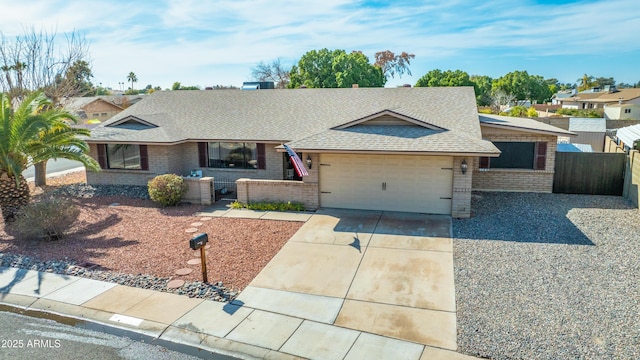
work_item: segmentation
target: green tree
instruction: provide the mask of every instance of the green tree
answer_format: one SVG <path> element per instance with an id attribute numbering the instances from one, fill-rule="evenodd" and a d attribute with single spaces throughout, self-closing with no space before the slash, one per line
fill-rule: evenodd
<path id="1" fill-rule="evenodd" d="M 613 77 L 607 77 L 609 78 L 603 77 L 596 77 L 594 83 L 601 88 L 603 88 L 608 85 L 611 86 L 616 85 L 616 82 Z"/>
<path id="2" fill-rule="evenodd" d="M 513 71 L 493 81 L 492 88 L 495 91 L 500 91 L 513 96 L 517 100 L 529 100 L 533 103 L 537 102 L 540 103 L 546 102 L 550 98 L 552 94 L 543 77 L 535 75 L 530 75 L 525 71 Z"/>
<path id="3" fill-rule="evenodd" d="M 416 87 L 440 87 L 463 86 L 473 86 L 477 85 L 470 79 L 470 76 L 466 72 L 459 70 L 454 71 L 450 70 L 442 71 L 438 69 L 430 71 L 421 77 L 415 84 Z"/>
<path id="4" fill-rule="evenodd" d="M 29 187 L 21 173 L 30 165 L 44 162 L 48 159 L 55 158 L 66 158 L 83 162 L 88 168 L 98 170 L 99 166 L 88 154 L 88 145 L 76 136 L 89 136 L 89 130 L 71 127 L 67 119 L 74 119 L 71 114 L 52 106 L 52 102 L 41 93 L 35 93 L 25 98 L 15 110 L 12 108 L 10 98 L 2 92 L 0 100 L 0 208 L 5 221 L 13 219 L 20 207 L 27 204 L 30 198 Z"/>
<path id="5" fill-rule="evenodd" d="M 492 87 L 492 83 L 493 79 L 491 77 L 484 75 L 473 75 L 468 78 L 476 85 L 474 87 L 475 89 L 477 105 L 480 106 L 490 106 L 492 102 L 492 97 L 491 93 Z"/>
<path id="6" fill-rule="evenodd" d="M 86 60 L 77 60 L 68 69 L 64 75 L 57 76 L 55 83 L 45 88 L 45 93 L 52 93 L 56 92 L 51 88 L 57 88 L 59 92 L 65 93 L 64 97 L 83 96 L 90 96 L 95 95 L 96 91 L 90 81 L 93 75 L 90 65 Z"/>
<path id="7" fill-rule="evenodd" d="M 382 69 L 369 63 L 369 59 L 363 54 L 357 51 L 348 54 L 343 50 L 335 50 L 331 51 L 325 48 L 320 50 L 313 50 L 308 52 L 302 56 L 297 65 L 293 66 L 290 72 L 290 82 L 287 87 L 290 88 L 297 88 L 304 86 L 311 88 L 341 88 L 350 87 L 355 84 L 364 87 L 383 87 L 386 81 Z"/>
<path id="8" fill-rule="evenodd" d="M 131 88 L 132 92 L 134 88 L 134 83 L 138 81 L 138 79 L 135 73 L 134 72 L 130 72 L 127 77 L 127 80 L 131 82 Z"/>

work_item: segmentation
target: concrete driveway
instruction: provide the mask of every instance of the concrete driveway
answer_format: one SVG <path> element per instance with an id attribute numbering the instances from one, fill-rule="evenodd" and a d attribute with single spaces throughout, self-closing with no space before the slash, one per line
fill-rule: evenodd
<path id="1" fill-rule="evenodd" d="M 235 302 L 249 307 L 285 315 L 444 349 L 456 350 L 456 314 L 450 217 L 409 213 L 331 209 L 321 209 L 310 218 L 241 294 Z"/>

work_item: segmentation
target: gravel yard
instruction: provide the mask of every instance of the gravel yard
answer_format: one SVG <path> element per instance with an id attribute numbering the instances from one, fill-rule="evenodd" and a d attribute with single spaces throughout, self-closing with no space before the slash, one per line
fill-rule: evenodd
<path id="1" fill-rule="evenodd" d="M 13 236 L 10 227 L 0 224 L 0 266 L 12 266 L 77 275 L 134 286 L 220 300 L 232 298 L 250 282 L 299 228 L 303 223 L 282 221 L 223 218 L 205 218 L 193 216 L 204 206 L 184 204 L 174 207 L 161 208 L 146 198 L 145 187 L 94 187 L 74 182 L 83 181 L 85 173 L 68 175 L 60 179 L 49 179 L 48 184 L 57 186 L 47 188 L 46 192 L 72 197 L 81 210 L 79 218 L 71 233 L 60 241 L 44 241 L 17 239 Z M 210 286 L 201 283 L 202 277 L 200 264 L 188 265 L 187 261 L 201 257 L 199 252 L 189 249 L 188 240 L 195 234 L 185 231 L 191 228 L 209 235 L 209 248 L 206 252 L 209 283 L 216 285 Z M 96 264 L 100 266 L 90 271 L 78 269 L 69 270 L 69 265 L 80 264 L 85 262 Z M 180 279 L 188 282 L 180 289 L 167 289 L 167 282 L 172 279 Z M 190 268 L 192 273 L 182 276 L 175 275 L 175 269 Z M 34 188 L 32 193 L 40 194 L 43 190 Z"/>
<path id="2" fill-rule="evenodd" d="M 551 194 L 513 193 L 473 193 L 473 218 L 453 221 L 455 279 L 459 353 L 495 359 L 640 359 L 640 212 L 622 197 Z"/>

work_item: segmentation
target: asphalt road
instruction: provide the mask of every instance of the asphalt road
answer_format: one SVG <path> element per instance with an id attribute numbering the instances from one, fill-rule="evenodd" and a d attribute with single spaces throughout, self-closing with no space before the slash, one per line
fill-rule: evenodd
<path id="1" fill-rule="evenodd" d="M 96 359 L 128 359 L 189 360 L 212 357 L 217 358 L 214 354 L 202 352 L 199 357 L 192 356 L 140 341 L 136 341 L 124 336 L 118 336 L 75 326 L 59 323 L 52 320 L 27 316 L 10 312 L 0 311 L 0 359 L 13 359 L 17 360 L 26 359 L 34 360 L 43 359 L 84 359 L 89 360 Z M 229 357 L 217 357 L 219 358 L 230 359 Z M 193 352 L 198 350 L 188 348 Z"/>
<path id="2" fill-rule="evenodd" d="M 49 160 L 47 163 L 47 174 L 49 174 L 62 171 L 80 167 L 83 167 L 82 163 L 75 161 L 64 159 L 58 159 L 56 160 Z M 22 173 L 25 178 L 35 177 L 35 171 L 33 167 L 29 167 Z"/>

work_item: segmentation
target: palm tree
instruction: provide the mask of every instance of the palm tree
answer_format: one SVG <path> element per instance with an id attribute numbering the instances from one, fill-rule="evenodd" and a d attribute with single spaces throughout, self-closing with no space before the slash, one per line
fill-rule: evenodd
<path id="1" fill-rule="evenodd" d="M 578 91 L 588 90 L 590 88 L 594 85 L 593 81 L 595 77 L 585 74 L 580 78 L 578 80 L 579 84 L 578 89 Z"/>
<path id="2" fill-rule="evenodd" d="M 133 93 L 133 84 L 139 80 L 134 72 L 130 72 L 127 77 L 127 80 L 131 82 L 131 90 Z"/>
<path id="3" fill-rule="evenodd" d="M 63 158 L 80 162 L 88 169 L 98 172 L 100 168 L 95 159 L 88 155 L 89 149 L 88 144 L 79 137 L 88 137 L 91 132 L 87 129 L 72 127 L 70 122 L 77 123 L 76 118 L 68 112 L 57 109 L 52 109 L 42 113 L 50 125 L 49 129 L 40 132 L 37 141 L 44 145 L 30 154 L 31 159 L 36 171 L 35 185 L 40 186 L 46 186 L 46 166 L 48 160 L 53 159 Z"/>
<path id="4" fill-rule="evenodd" d="M 10 98 L 5 94 L 0 94 L 0 208 L 5 221 L 13 219 L 20 207 L 26 205 L 29 201 L 30 195 L 28 185 L 22 174 L 24 170 L 35 162 L 42 162 L 55 157 L 62 157 L 81 161 L 90 169 L 99 169 L 96 161 L 86 155 L 88 148 L 87 144 L 75 136 L 79 135 L 89 136 L 90 132 L 86 129 L 80 129 L 72 128 L 66 119 L 74 119 L 69 113 L 52 107 L 50 101 L 41 93 L 34 93 L 23 100 L 15 110 L 12 108 Z"/>

